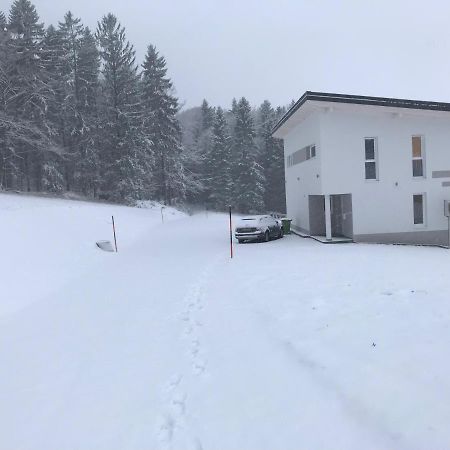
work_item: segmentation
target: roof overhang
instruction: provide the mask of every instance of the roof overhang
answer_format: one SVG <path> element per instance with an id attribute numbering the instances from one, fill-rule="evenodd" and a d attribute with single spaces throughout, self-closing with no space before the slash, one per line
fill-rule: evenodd
<path id="1" fill-rule="evenodd" d="M 271 134 L 277 138 L 283 138 L 299 123 L 312 113 L 320 111 L 324 112 L 336 109 L 358 109 L 370 107 L 387 112 L 400 115 L 404 111 L 410 113 L 414 111 L 422 112 L 427 111 L 435 112 L 441 114 L 450 112 L 450 103 L 401 99 L 378 97 L 373 97 L 341 94 L 323 93 L 307 91 L 303 95 L 276 124 Z"/>

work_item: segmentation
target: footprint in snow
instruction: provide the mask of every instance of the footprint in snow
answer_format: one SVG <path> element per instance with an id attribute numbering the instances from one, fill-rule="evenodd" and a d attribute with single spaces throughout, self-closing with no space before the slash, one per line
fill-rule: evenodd
<path id="1" fill-rule="evenodd" d="M 195 363 L 194 364 L 194 370 L 197 375 L 200 375 L 204 373 L 206 369 L 206 364 L 202 362 L 197 362 Z"/>
<path id="2" fill-rule="evenodd" d="M 183 377 L 181 375 L 177 374 L 171 377 L 168 383 L 168 387 L 167 390 L 171 390 L 176 387 L 181 383 Z"/>

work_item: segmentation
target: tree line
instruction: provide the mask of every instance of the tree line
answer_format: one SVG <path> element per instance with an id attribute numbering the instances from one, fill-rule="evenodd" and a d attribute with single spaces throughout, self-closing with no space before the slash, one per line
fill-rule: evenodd
<path id="1" fill-rule="evenodd" d="M 223 210 L 230 204 L 238 211 L 254 213 L 272 211 L 285 212 L 284 158 L 282 142 L 272 137 L 272 129 L 286 111 L 284 107 L 273 108 L 267 99 L 259 108 L 252 109 L 247 99 L 243 97 L 239 100 L 233 99 L 230 110 L 225 110 L 220 107 L 212 108 L 205 99 L 200 107 L 183 112 L 180 116 L 180 121 L 184 126 L 183 143 L 190 156 L 186 169 L 200 187 L 197 193 L 188 192 L 187 199 L 194 203 L 199 203 L 212 209 Z"/>
<path id="2" fill-rule="evenodd" d="M 187 202 L 221 210 L 231 203 L 241 212 L 258 212 L 284 209 L 284 168 L 282 144 L 271 137 L 271 130 L 286 108 L 273 108 L 267 100 L 255 111 L 246 99 L 234 100 L 230 109 L 211 108 L 205 100 L 200 108 L 180 113 L 180 105 L 171 80 L 168 76 L 166 62 L 153 45 L 149 45 L 142 65 L 137 65 L 134 47 L 127 39 L 125 30 L 113 14 L 106 14 L 93 32 L 69 11 L 58 25 L 44 28 L 34 5 L 28 0 L 14 0 L 7 16 L 0 11 L 0 189 L 60 193 L 73 190 L 89 197 L 128 203 L 141 199 L 154 199 L 169 204 Z M 196 118 L 187 125 L 184 119 L 193 111 Z"/>

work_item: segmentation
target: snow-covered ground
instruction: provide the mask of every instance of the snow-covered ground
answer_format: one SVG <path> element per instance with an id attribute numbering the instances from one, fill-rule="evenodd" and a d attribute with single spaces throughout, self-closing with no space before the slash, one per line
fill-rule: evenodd
<path id="1" fill-rule="evenodd" d="M 189 216 L 169 210 L 163 225 L 159 209 L 138 209 L 99 204 L 0 194 L 1 285 L 0 314 L 0 449 L 4 450 L 225 449 L 297 449 L 450 449 L 450 364 L 448 360 L 450 340 L 450 252 L 436 248 L 340 244 L 326 245 L 292 236 L 268 243 L 236 245 L 234 260 L 228 258 L 227 216 L 218 214 Z M 110 217 L 113 213 L 117 222 L 119 253 L 104 253 L 94 246 L 96 239 L 111 239 Z"/>

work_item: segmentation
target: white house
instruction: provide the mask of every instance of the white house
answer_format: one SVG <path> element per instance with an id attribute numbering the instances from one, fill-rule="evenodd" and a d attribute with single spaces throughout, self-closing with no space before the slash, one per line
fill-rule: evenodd
<path id="1" fill-rule="evenodd" d="M 357 242 L 400 243 L 449 245 L 448 219 L 444 214 L 444 200 L 450 199 L 450 103 L 445 103 L 312 92 L 307 91 L 275 126 L 273 136 L 284 140 L 287 213 L 293 220 L 293 227 L 310 236 L 324 236 L 326 241 L 336 236 L 348 237 Z"/>

